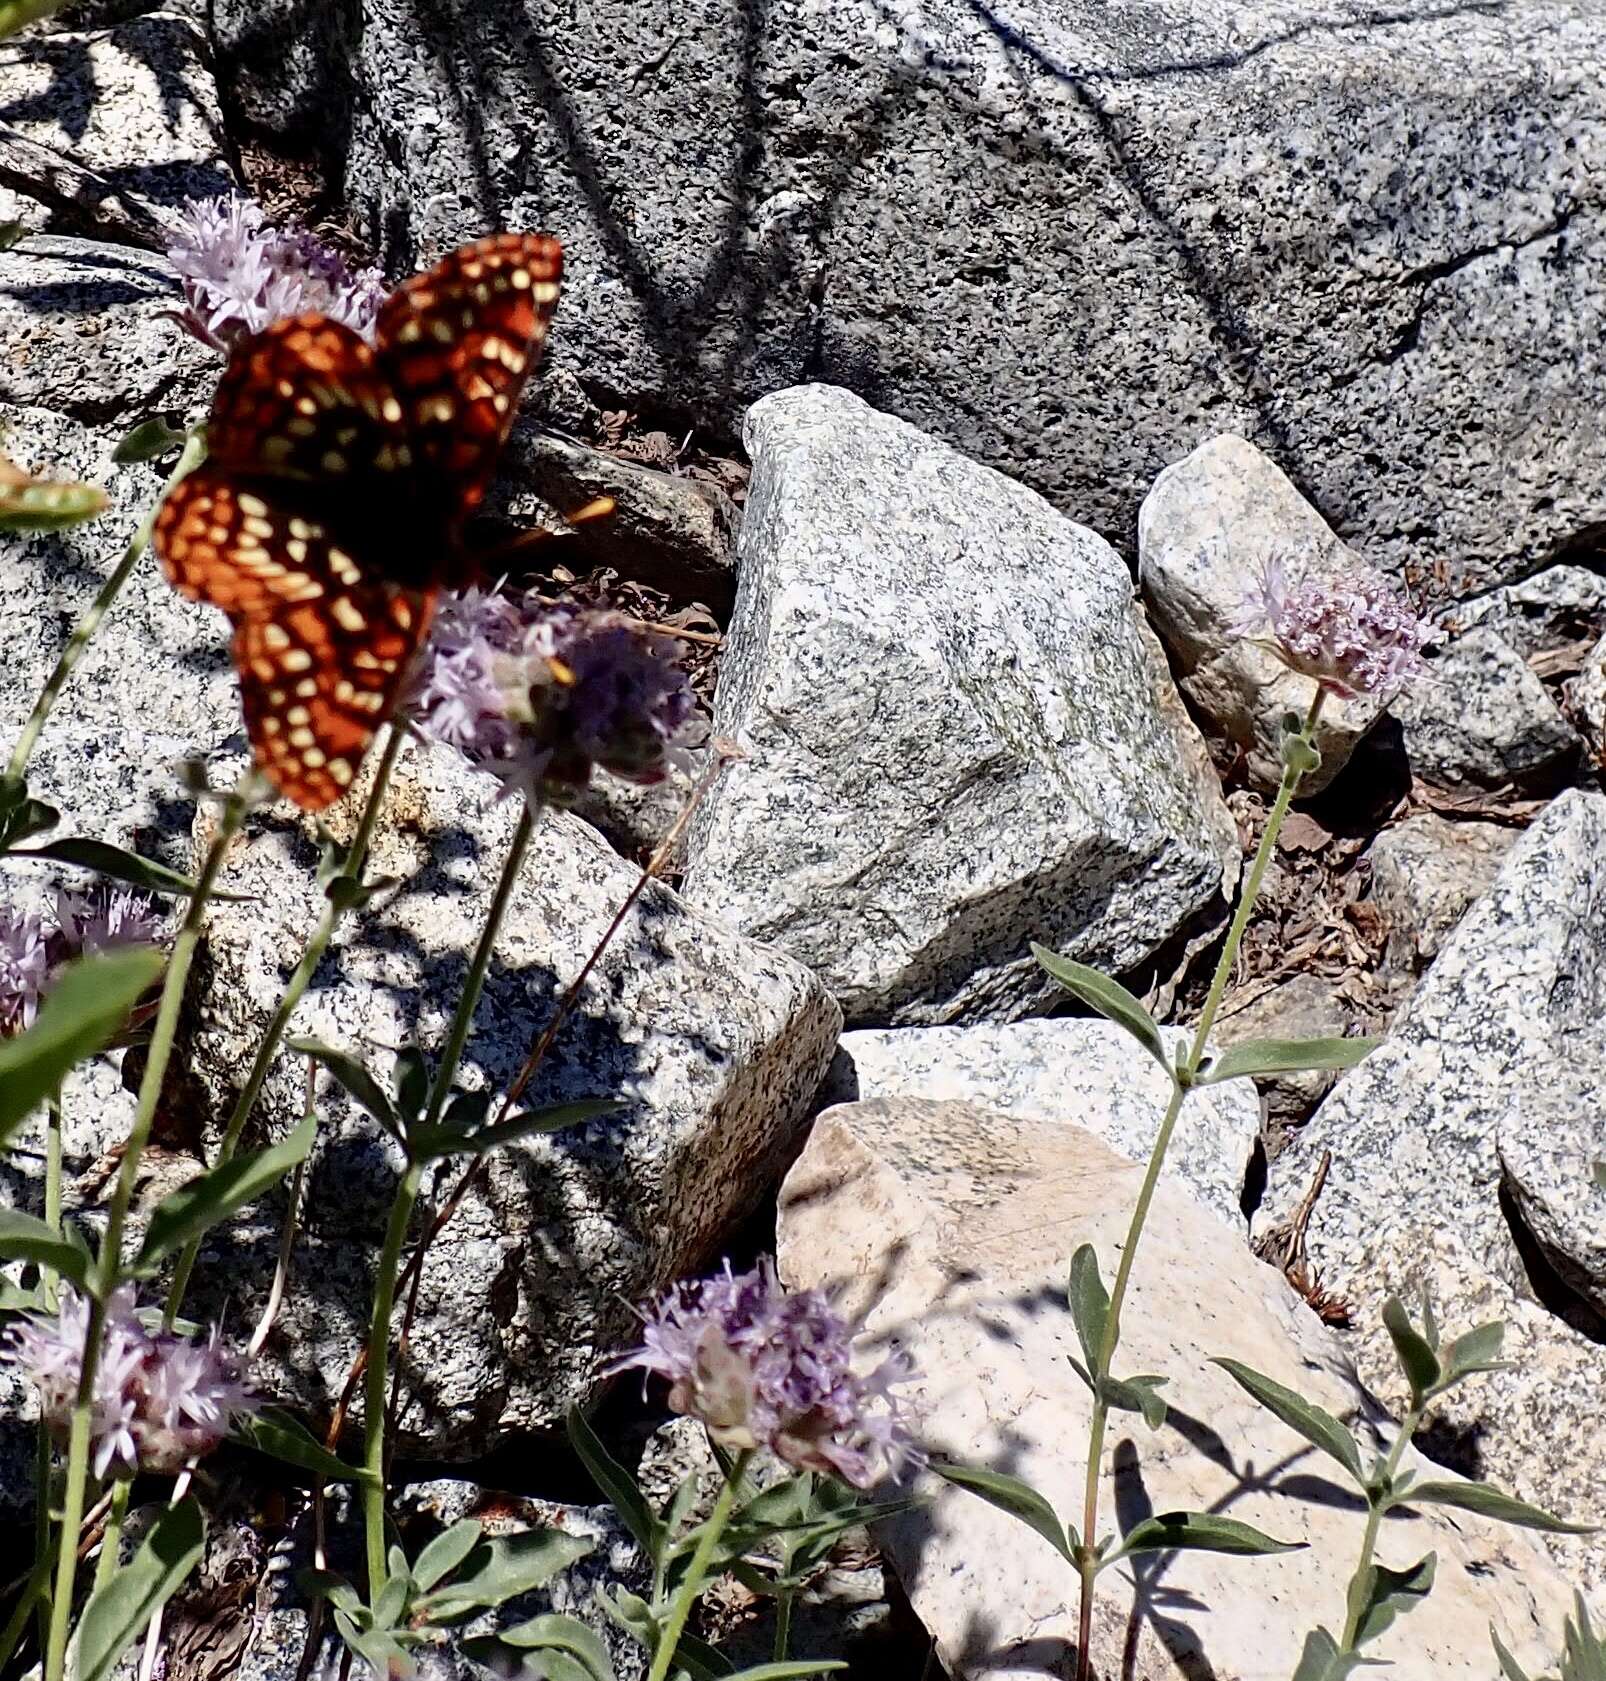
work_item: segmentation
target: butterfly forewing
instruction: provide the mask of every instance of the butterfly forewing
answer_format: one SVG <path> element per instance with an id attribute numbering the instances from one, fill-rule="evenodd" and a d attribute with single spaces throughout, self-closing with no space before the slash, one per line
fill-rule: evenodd
<path id="1" fill-rule="evenodd" d="M 414 457 L 459 518 L 478 505 L 490 483 L 523 386 L 542 349 L 561 283 L 561 247 L 545 236 L 501 234 L 460 249 L 431 270 L 406 282 L 384 304 L 377 325 L 378 359 L 400 404 Z"/>

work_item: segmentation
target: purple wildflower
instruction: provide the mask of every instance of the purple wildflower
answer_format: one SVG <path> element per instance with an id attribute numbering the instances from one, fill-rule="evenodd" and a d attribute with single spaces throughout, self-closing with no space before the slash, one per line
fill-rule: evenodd
<path id="1" fill-rule="evenodd" d="M 1308 576 L 1296 585 L 1290 583 L 1280 559 L 1267 562 L 1254 588 L 1246 595 L 1232 628 L 1245 635 L 1270 630 L 1266 645 L 1287 665 L 1344 698 L 1368 693 L 1386 698 L 1427 668 L 1420 651 L 1432 636 L 1432 627 L 1418 617 L 1398 590 L 1378 572 L 1360 566 L 1329 576 Z"/>
<path id="2" fill-rule="evenodd" d="M 387 293 L 383 277 L 377 269 L 351 270 L 340 256 L 304 228 L 275 228 L 252 200 L 220 197 L 192 201 L 174 222 L 168 256 L 181 281 L 185 302 L 174 318 L 210 347 L 226 353 L 238 337 L 261 330 L 276 320 L 311 311 L 329 315 L 371 340 L 380 305 Z"/>
<path id="3" fill-rule="evenodd" d="M 173 1333 L 147 1331 L 136 1314 L 133 1287 L 125 1285 L 114 1293 L 108 1306 L 95 1374 L 91 1426 L 95 1475 L 132 1475 L 137 1470 L 172 1473 L 189 1460 L 210 1453 L 224 1439 L 232 1419 L 254 1408 L 239 1362 L 222 1347 L 216 1332 L 200 1345 Z M 90 1303 L 64 1285 L 55 1319 L 26 1319 L 10 1333 L 10 1352 L 26 1369 L 39 1395 L 42 1415 L 53 1434 L 63 1441 L 69 1431 L 90 1320 Z"/>
<path id="4" fill-rule="evenodd" d="M 629 781 L 646 784 L 662 781 L 679 750 L 697 739 L 700 716 L 686 676 L 668 640 L 621 614 L 531 597 L 521 602 L 473 590 L 442 609 L 410 707 L 421 733 L 453 746 L 530 801 L 571 805 L 586 787 L 596 766 Z"/>
<path id="5" fill-rule="evenodd" d="M 155 943 L 161 929 L 161 918 L 150 900 L 128 889 L 103 886 L 87 894 L 59 890 L 56 897 L 56 918 L 60 932 L 56 942 L 61 948 L 58 961 L 81 955 L 95 956 L 130 945 Z"/>
<path id="6" fill-rule="evenodd" d="M 642 1347 L 614 1364 L 613 1370 L 639 1369 L 666 1377 L 670 1384 L 669 1402 L 674 1411 L 697 1418 L 717 1441 L 740 1450 L 765 1447 L 796 1468 L 832 1474 L 862 1489 L 920 1459 L 892 1388 L 914 1375 L 903 1355 L 891 1356 L 866 1375 L 854 1370 L 851 1331 L 821 1291 L 783 1292 L 771 1263 L 765 1261 L 748 1273 L 733 1276 L 728 1268 L 706 1280 L 671 1287 L 644 1316 Z"/>
<path id="7" fill-rule="evenodd" d="M 39 917 L 0 906 L 0 1037 L 9 1036 L 31 1025 L 49 974 L 50 956 L 43 924 Z"/>

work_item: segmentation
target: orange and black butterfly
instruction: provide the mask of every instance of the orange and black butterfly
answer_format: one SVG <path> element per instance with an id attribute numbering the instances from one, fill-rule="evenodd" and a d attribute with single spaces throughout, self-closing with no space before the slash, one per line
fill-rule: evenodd
<path id="1" fill-rule="evenodd" d="M 236 344 L 218 388 L 208 423 L 208 462 L 174 488 L 158 514 L 153 540 L 168 578 L 184 595 L 219 606 L 230 618 L 245 721 L 256 761 L 281 792 L 305 810 L 321 810 L 346 792 L 378 727 L 387 718 L 430 624 L 438 591 L 472 582 L 479 570 L 463 549 L 462 527 L 488 488 L 523 385 L 541 349 L 559 292 L 562 250 L 553 238 L 506 234 L 468 245 L 396 290 L 380 308 L 373 347 L 342 323 L 315 314 L 286 319 Z"/>

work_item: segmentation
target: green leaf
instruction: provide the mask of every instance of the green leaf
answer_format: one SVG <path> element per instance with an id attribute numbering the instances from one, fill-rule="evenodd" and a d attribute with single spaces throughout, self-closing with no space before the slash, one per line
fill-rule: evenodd
<path id="1" fill-rule="evenodd" d="M 1373 1565 L 1357 1573 L 1350 1585 L 1347 1604 L 1351 1623 L 1356 1629 L 1354 1645 L 1359 1648 L 1381 1636 L 1401 1614 L 1412 1609 L 1432 1590 L 1437 1562 L 1436 1553 L 1432 1552 L 1404 1571 L 1396 1571 L 1380 1565 Z"/>
<path id="2" fill-rule="evenodd" d="M 1575 1590 L 1574 1615 L 1566 1621 L 1564 1652 L 1562 1662 L 1562 1681 L 1606 1681 L 1606 1647 L 1596 1635 L 1591 1625 L 1588 1609 L 1581 1592 Z"/>
<path id="3" fill-rule="evenodd" d="M 1131 1034 L 1174 1079 L 1175 1075 L 1167 1058 L 1159 1027 L 1142 1003 L 1119 983 L 1092 968 L 1059 955 L 1034 942 L 1031 947 L 1034 958 L 1049 975 L 1081 1001 Z"/>
<path id="4" fill-rule="evenodd" d="M 613 1672 L 606 1645 L 595 1631 L 574 1617 L 549 1613 L 498 1632 L 495 1638 L 504 1645 L 524 1651 L 564 1651 L 580 1661 L 597 1681 L 613 1681 Z"/>
<path id="5" fill-rule="evenodd" d="M 1199 1550 L 1238 1555 L 1263 1555 L 1303 1550 L 1307 1543 L 1284 1543 L 1270 1537 L 1247 1523 L 1213 1514 L 1176 1511 L 1141 1519 L 1122 1537 L 1121 1544 L 1101 1562 L 1101 1568 L 1117 1559 L 1141 1552 L 1180 1550 Z"/>
<path id="6" fill-rule="evenodd" d="M 113 451 L 112 461 L 122 464 L 146 462 L 158 459 L 179 449 L 185 442 L 186 434 L 170 425 L 163 416 L 157 415 L 138 423 L 125 434 Z"/>
<path id="7" fill-rule="evenodd" d="M 238 1415 L 231 1428 L 231 1437 L 241 1444 L 328 1481 L 362 1483 L 369 1478 L 365 1469 L 348 1464 L 319 1443 L 297 1418 L 277 1408 L 263 1407 L 249 1415 Z"/>
<path id="8" fill-rule="evenodd" d="M 614 1100 L 584 1100 L 519 1114 L 499 1124 L 468 1133 L 457 1131 L 448 1125 L 432 1128 L 414 1127 L 410 1140 L 417 1160 L 426 1161 L 454 1155 L 481 1156 L 496 1148 L 534 1134 L 555 1132 L 601 1114 L 617 1111 L 622 1105 Z"/>
<path id="9" fill-rule="evenodd" d="M 1300 1040 L 1266 1039 L 1241 1042 L 1232 1046 L 1207 1066 L 1198 1076 L 1198 1084 L 1219 1083 L 1230 1079 L 1318 1069 L 1333 1070 L 1350 1068 L 1362 1061 L 1381 1041 L 1375 1038 L 1324 1037 Z"/>
<path id="10" fill-rule="evenodd" d="M 1441 1335 L 1429 1292 L 1423 1288 L 1421 1304 L 1423 1333 L 1429 1345 L 1437 1355 L 1441 1344 Z"/>
<path id="11" fill-rule="evenodd" d="M 26 223 L 20 219 L 13 218 L 0 222 L 0 251 L 8 251 L 14 248 L 29 231 Z"/>
<path id="12" fill-rule="evenodd" d="M 1599 1526 L 1569 1522 L 1483 1483 L 1469 1482 L 1419 1482 L 1412 1485 L 1408 1493 L 1390 1500 L 1389 1507 L 1424 1504 L 1447 1506 L 1468 1511 L 1513 1526 L 1560 1534 L 1586 1534 L 1596 1532 Z"/>
<path id="13" fill-rule="evenodd" d="M 459 1575 L 417 1601 L 416 1609 L 440 1624 L 483 1608 L 495 1606 L 546 1584 L 552 1577 L 592 1551 L 595 1544 L 591 1539 L 544 1529 L 478 1542 L 465 1560 Z"/>
<path id="14" fill-rule="evenodd" d="M 1149 1430 L 1158 1431 L 1164 1425 L 1167 1409 L 1166 1402 L 1158 1393 L 1158 1387 L 1169 1381 L 1165 1376 L 1141 1375 L 1125 1379 L 1107 1378 L 1102 1387 L 1106 1405 L 1112 1409 L 1141 1413 Z"/>
<path id="15" fill-rule="evenodd" d="M 1365 1489 L 1366 1481 L 1358 1448 L 1351 1434 L 1338 1419 L 1319 1406 L 1306 1400 L 1295 1391 L 1231 1358 L 1217 1358 L 1213 1362 L 1222 1368 L 1257 1401 L 1291 1429 L 1344 1466 L 1359 1486 Z"/>
<path id="16" fill-rule="evenodd" d="M 616 1587 L 611 1590 L 599 1582 L 595 1590 L 595 1601 L 610 1619 L 650 1651 L 655 1645 L 658 1634 L 658 1624 L 651 1607 L 646 1600 L 622 1587 Z"/>
<path id="17" fill-rule="evenodd" d="M 793 1660 L 767 1663 L 736 1671 L 729 1677 L 729 1681 L 799 1681 L 817 1674 L 847 1669 L 850 1665 L 844 1660 Z"/>
<path id="18" fill-rule="evenodd" d="M 1366 1661 L 1359 1655 L 1342 1651 L 1333 1637 L 1325 1628 L 1318 1627 L 1307 1635 L 1300 1661 L 1291 1681 L 1342 1681 Z"/>
<path id="19" fill-rule="evenodd" d="M 92 1594 L 79 1622 L 77 1681 L 103 1681 L 152 1616 L 180 1586 L 202 1556 L 205 1532 L 201 1509 L 192 1496 L 164 1510 L 128 1564 Z"/>
<path id="20" fill-rule="evenodd" d="M 418 1046 L 409 1044 L 398 1055 L 394 1075 L 395 1109 L 410 1122 L 422 1114 L 428 1099 L 431 1080 L 428 1062 Z"/>
<path id="21" fill-rule="evenodd" d="M 90 1258 L 84 1248 L 36 1217 L 11 1209 L 0 1209 L 0 1261 L 27 1260 L 49 1269 L 70 1282 L 81 1292 L 86 1290 Z"/>
<path id="22" fill-rule="evenodd" d="M 1593 1163 L 1593 1175 L 1596 1186 L 1602 1189 L 1606 1189 L 1606 1160 Z"/>
<path id="23" fill-rule="evenodd" d="M 392 1631 L 360 1626 L 355 1617 L 337 1609 L 333 1615 L 336 1627 L 347 1646 L 382 1676 L 405 1675 L 412 1667 L 405 1648 L 397 1640 Z"/>
<path id="24" fill-rule="evenodd" d="M 16 851 L 21 842 L 54 828 L 60 822 L 60 813 L 56 808 L 42 801 L 27 797 L 25 784 L 0 782 L 0 853 L 26 857 L 31 853 Z"/>
<path id="25" fill-rule="evenodd" d="M 1100 1276 L 1096 1252 L 1091 1244 L 1081 1244 L 1074 1253 L 1070 1267 L 1068 1298 L 1073 1323 L 1089 1370 L 1096 1370 L 1107 1321 L 1109 1298 Z"/>
<path id="26" fill-rule="evenodd" d="M 692 1681 L 729 1681 L 733 1671 L 732 1662 L 710 1644 L 688 1633 L 683 1632 L 675 1650 L 675 1666 L 677 1674 L 682 1673 Z"/>
<path id="27" fill-rule="evenodd" d="M 1490 1634 L 1505 1681 L 1531 1681 L 1502 1642 L 1497 1632 L 1491 1627 Z"/>
<path id="28" fill-rule="evenodd" d="M 570 1443 L 591 1475 L 599 1490 L 614 1507 L 619 1518 L 656 1566 L 661 1564 L 665 1537 L 661 1526 L 630 1474 L 613 1459 L 580 1410 L 574 1407 L 567 1415 L 566 1425 Z"/>
<path id="29" fill-rule="evenodd" d="M 1416 1399 L 1429 1393 L 1442 1376 L 1442 1369 L 1437 1355 L 1426 1339 L 1416 1330 L 1398 1297 L 1390 1296 L 1384 1304 L 1382 1319 L 1393 1343 L 1397 1357 Z"/>
<path id="30" fill-rule="evenodd" d="M 377 1082 L 362 1063 L 347 1053 L 312 1037 L 295 1037 L 287 1042 L 291 1050 L 307 1055 L 323 1065 L 358 1104 L 394 1137 L 402 1137 L 400 1125 L 395 1111 Z"/>
<path id="31" fill-rule="evenodd" d="M 420 1590 L 426 1593 L 459 1567 L 473 1550 L 480 1539 L 483 1527 L 477 1520 L 465 1519 L 452 1525 L 425 1545 L 414 1564 L 412 1574 Z"/>
<path id="32" fill-rule="evenodd" d="M 187 896 L 195 893 L 198 884 L 193 878 L 132 852 L 105 842 L 83 837 L 67 837 L 42 846 L 10 851 L 14 858 L 44 860 L 84 869 L 139 888 L 164 895 Z M 214 890 L 208 897 L 225 902 L 250 902 L 253 896 Z"/>
<path id="33" fill-rule="evenodd" d="M 406 1573 L 389 1574 L 377 1596 L 372 1609 L 373 1624 L 377 1629 L 389 1631 L 398 1628 L 407 1610 L 410 1581 Z"/>
<path id="34" fill-rule="evenodd" d="M 1014 1516 L 1045 1539 L 1073 1566 L 1077 1564 L 1076 1551 L 1079 1543 L 1075 1530 L 1062 1523 L 1047 1500 L 1022 1480 L 1008 1474 L 979 1467 L 933 1461 L 931 1469 L 948 1481 L 977 1495 L 998 1509 Z"/>
<path id="35" fill-rule="evenodd" d="M 363 1604 L 355 1586 L 343 1577 L 332 1571 L 305 1566 L 296 1572 L 296 1580 L 309 1598 L 328 1600 L 333 1607 L 353 1615 L 361 1613 Z"/>
<path id="36" fill-rule="evenodd" d="M 1506 1369 L 1507 1363 L 1498 1359 L 1505 1331 L 1504 1322 L 1498 1320 L 1483 1324 L 1455 1339 L 1442 1349 L 1440 1357 L 1444 1370 L 1444 1386 L 1478 1373 Z"/>
<path id="37" fill-rule="evenodd" d="M 70 963 L 44 1000 L 33 1025 L 25 1033 L 0 1043 L 0 1145 L 32 1110 L 54 1092 L 71 1069 L 109 1043 L 122 1028 L 137 1000 L 161 975 L 164 959 L 150 948 L 137 947 Z"/>
<path id="38" fill-rule="evenodd" d="M 0 41 L 10 36 L 28 25 L 51 15 L 65 5 L 68 0 L 0 0 Z"/>
<path id="39" fill-rule="evenodd" d="M 316 1138 L 317 1118 L 309 1113 L 282 1142 L 257 1151 L 244 1153 L 217 1166 L 167 1195 L 153 1214 L 135 1266 L 136 1273 L 148 1274 L 168 1255 L 267 1192 L 307 1157 Z"/>

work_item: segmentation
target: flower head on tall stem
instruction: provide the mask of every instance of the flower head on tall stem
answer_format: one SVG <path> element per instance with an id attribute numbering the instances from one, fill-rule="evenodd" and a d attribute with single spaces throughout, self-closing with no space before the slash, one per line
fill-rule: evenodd
<path id="1" fill-rule="evenodd" d="M 322 312 L 370 339 L 387 288 L 378 269 L 351 269 L 340 255 L 304 228 L 274 226 L 253 201 L 227 196 L 191 201 L 172 224 L 168 256 L 180 279 L 185 301 L 175 318 L 210 348 L 226 353 L 237 338 L 263 329 L 275 321 L 309 311 Z"/>
<path id="2" fill-rule="evenodd" d="M 0 906 L 0 1038 L 22 1031 L 32 1023 L 49 974 L 51 963 L 44 925 L 39 917 Z"/>
<path id="3" fill-rule="evenodd" d="M 191 1458 L 210 1454 L 224 1438 L 233 1419 L 254 1410 L 240 1362 L 224 1348 L 216 1331 L 202 1344 L 174 1334 L 147 1332 L 136 1312 L 132 1285 L 116 1289 L 108 1304 L 94 1376 L 91 1429 L 93 1469 L 97 1477 L 131 1475 L 140 1470 L 172 1474 Z M 42 1417 L 54 1436 L 65 1440 L 77 1392 L 90 1320 L 90 1303 L 68 1286 L 63 1288 L 55 1318 L 27 1318 L 9 1334 L 10 1353 L 25 1369 L 39 1395 Z"/>
<path id="4" fill-rule="evenodd" d="M 1403 595 L 1381 574 L 1359 565 L 1341 572 L 1307 574 L 1297 584 L 1290 581 L 1284 561 L 1275 557 L 1265 564 L 1233 623 L 1233 629 L 1262 641 L 1283 663 L 1345 699 L 1365 694 L 1386 699 L 1427 668 L 1421 652 L 1432 636 L 1432 627 L 1415 613 Z"/>
<path id="5" fill-rule="evenodd" d="M 572 805 L 597 768 L 642 785 L 661 781 L 686 748 L 701 738 L 701 715 L 671 641 L 620 613 L 531 597 L 516 600 L 493 592 L 471 591 L 443 606 L 410 701 L 410 716 L 422 734 L 452 746 L 533 804 Z"/>
<path id="6" fill-rule="evenodd" d="M 155 943 L 161 934 L 163 918 L 148 898 L 124 887 L 101 886 L 85 894 L 63 889 L 56 894 L 55 913 L 58 926 L 56 961 L 63 961 L 80 955 L 96 956 L 131 945 Z"/>
<path id="7" fill-rule="evenodd" d="M 644 1314 L 642 1346 L 614 1363 L 613 1371 L 639 1369 L 668 1379 L 670 1407 L 701 1422 L 715 1439 L 736 1450 L 763 1447 L 798 1469 L 820 1471 L 864 1488 L 920 1459 L 893 1387 L 914 1376 L 905 1357 L 894 1354 L 866 1374 L 854 1368 L 852 1331 L 821 1291 L 784 1292 L 771 1264 L 766 1260 L 747 1273 L 733 1276 L 729 1267 L 705 1280 L 671 1287 Z"/>

